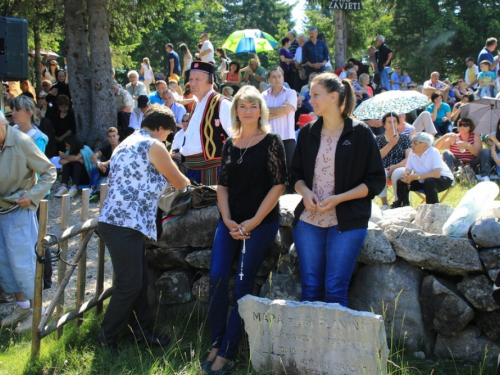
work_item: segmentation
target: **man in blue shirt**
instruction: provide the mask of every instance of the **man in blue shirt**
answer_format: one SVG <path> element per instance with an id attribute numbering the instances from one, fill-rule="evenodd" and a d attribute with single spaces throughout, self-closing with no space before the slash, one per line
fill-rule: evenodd
<path id="1" fill-rule="evenodd" d="M 173 77 L 177 79 L 177 81 L 179 80 L 179 76 L 181 73 L 181 69 L 179 57 L 177 53 L 173 50 L 173 46 L 171 43 L 167 43 L 165 47 L 166 47 L 167 55 L 167 67 L 166 72 L 168 73 L 168 77 L 166 78 L 171 79 L 169 78 Z"/>
<path id="2" fill-rule="evenodd" d="M 496 49 L 498 44 L 497 39 L 492 37 L 487 39 L 486 44 L 479 54 L 478 59 L 478 64 L 484 60 L 490 61 L 491 65 L 490 66 L 490 70 L 496 74 L 498 69 L 498 65 L 500 60 L 500 51 L 495 59 L 492 52 Z"/>
<path id="3" fill-rule="evenodd" d="M 312 72 L 325 72 L 325 66 L 328 61 L 328 57 L 329 53 L 326 43 L 321 40 L 317 40 L 318 32 L 317 27 L 311 27 L 309 30 L 310 39 L 303 45 L 302 50 L 302 63 L 305 64 L 307 79 Z"/>
<path id="4" fill-rule="evenodd" d="M 162 97 L 163 92 L 167 89 L 167 85 L 165 81 L 161 80 L 157 80 L 155 84 L 156 90 L 158 90 L 154 92 L 149 95 L 148 96 L 149 100 L 151 104 L 158 104 L 163 105 L 164 103 Z"/>
<path id="5" fill-rule="evenodd" d="M 163 92 L 162 96 L 165 107 L 166 106 L 171 109 L 173 113 L 176 120 L 177 127 L 180 128 L 183 126 L 182 121 L 183 116 L 187 113 L 185 108 L 184 106 L 177 103 L 174 99 L 174 95 L 172 91 L 167 89 Z"/>

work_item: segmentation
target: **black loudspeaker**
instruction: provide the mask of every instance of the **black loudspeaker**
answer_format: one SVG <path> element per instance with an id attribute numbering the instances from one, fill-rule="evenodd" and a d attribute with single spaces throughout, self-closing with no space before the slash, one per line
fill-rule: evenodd
<path id="1" fill-rule="evenodd" d="M 0 79 L 6 81 L 17 81 L 27 79 L 29 75 L 28 70 L 28 23 L 25 19 L 12 18 L 0 16 Z"/>

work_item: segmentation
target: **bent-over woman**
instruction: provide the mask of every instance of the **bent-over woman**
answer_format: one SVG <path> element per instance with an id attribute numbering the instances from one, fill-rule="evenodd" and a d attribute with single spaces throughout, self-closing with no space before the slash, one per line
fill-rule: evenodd
<path id="1" fill-rule="evenodd" d="M 348 288 L 355 264 L 367 234 L 368 221 L 371 215 L 371 200 L 384 189 L 386 179 L 380 152 L 369 126 L 350 117 L 356 101 L 350 82 L 345 79 L 341 80 L 333 73 L 321 73 L 312 80 L 310 92 L 314 115 L 322 117 L 306 125 L 300 130 L 291 168 L 291 178 L 294 188 L 303 198 L 296 208 L 293 235 L 300 265 L 302 292 L 301 301 L 323 301 L 347 306 Z"/>
<path id="2" fill-rule="evenodd" d="M 22 321 L 15 331 L 20 332 L 30 329 L 32 322 L 32 300 L 34 296 L 35 270 L 35 246 L 38 234 L 38 225 L 36 213 L 39 204 L 56 179 L 56 170 L 54 166 L 28 135 L 6 124 L 5 116 L 0 111 L 0 264 L 0 285 L 5 293 L 13 293 L 16 300 L 15 309 L 0 322 L 2 327 L 12 326 Z"/>
<path id="3" fill-rule="evenodd" d="M 129 325 L 133 333 L 136 341 L 145 341 L 153 345 L 162 346 L 168 343 L 167 338 L 154 334 L 150 328 L 150 315 L 147 295 L 148 283 L 148 271 L 145 255 L 145 238 L 157 239 L 156 216 L 158 202 L 167 185 L 171 185 L 178 189 L 183 189 L 189 185 L 189 180 L 179 172 L 163 143 L 171 132 L 176 131 L 176 122 L 172 111 L 165 106 L 153 105 L 145 112 L 141 127 L 119 144 L 111 158 L 109 177 L 109 190 L 99 217 L 98 230 L 109 251 L 115 275 L 114 291 L 102 322 L 99 340 L 102 345 L 115 351 L 117 347 L 117 335 Z"/>
<path id="4" fill-rule="evenodd" d="M 279 211 L 278 200 L 285 188 L 287 177 L 285 155 L 283 143 L 278 135 L 270 132 L 268 122 L 269 112 L 262 96 L 254 86 L 245 86 L 239 90 L 232 104 L 231 113 L 234 136 L 227 140 L 222 151 L 221 171 L 217 193 L 219 206 L 221 214 L 214 241 L 210 271 L 210 298 L 209 319 L 212 349 L 207 358 L 202 364 L 202 369 L 207 374 L 224 374 L 232 368 L 237 346 L 242 336 L 243 325 L 238 309 L 237 300 L 252 292 L 255 278 L 263 260 L 273 242 L 279 227 Z M 235 280 L 233 302 L 228 323 L 226 325 L 228 308 L 228 289 L 232 265 L 237 258 L 237 274 Z"/>

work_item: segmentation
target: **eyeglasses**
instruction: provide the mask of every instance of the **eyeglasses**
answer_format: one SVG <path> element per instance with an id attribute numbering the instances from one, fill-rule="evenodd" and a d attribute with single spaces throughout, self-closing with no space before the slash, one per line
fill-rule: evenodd
<path id="1" fill-rule="evenodd" d="M 464 122 L 463 123 L 459 123 L 458 126 L 459 127 L 470 127 L 471 125 L 470 123 Z"/>
<path id="2" fill-rule="evenodd" d="M 190 121 L 187 120 L 182 120 L 182 123 L 186 123 Z"/>
<path id="3" fill-rule="evenodd" d="M 418 144 L 426 143 L 421 141 L 415 140 L 413 140 L 412 143 L 414 145 L 420 145 Z"/>

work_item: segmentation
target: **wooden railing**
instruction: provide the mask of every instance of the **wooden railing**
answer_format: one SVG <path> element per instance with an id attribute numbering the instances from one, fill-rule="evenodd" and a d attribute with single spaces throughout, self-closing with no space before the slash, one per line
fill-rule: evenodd
<path id="1" fill-rule="evenodd" d="M 37 247 L 37 254 L 40 259 L 45 256 L 45 249 L 60 243 L 61 251 L 58 267 L 58 288 L 43 318 L 41 314 L 42 302 L 42 291 L 44 268 L 44 264 L 37 261 L 35 281 L 35 294 L 33 304 L 32 357 L 38 356 L 41 348 L 41 340 L 46 336 L 55 331 L 58 339 L 63 335 L 63 326 L 72 320 L 76 320 L 77 327 L 81 324 L 84 313 L 95 307 L 98 314 L 102 312 L 103 301 L 112 295 L 112 287 L 104 290 L 104 278 L 105 246 L 103 241 L 98 237 L 98 256 L 96 290 L 94 297 L 85 302 L 86 274 L 87 246 L 97 227 L 98 218 L 89 219 L 89 189 L 82 189 L 81 221 L 79 224 L 69 227 L 70 209 L 70 196 L 66 194 L 61 198 L 61 233 L 56 239 L 47 235 L 48 201 L 43 199 L 40 204 L 39 229 Z M 64 291 L 76 268 L 78 268 L 77 293 L 76 308 L 64 314 Z M 81 235 L 79 248 L 71 261 L 67 264 L 62 261 L 67 260 L 68 252 L 68 240 L 78 235 Z M 107 185 L 103 183 L 101 187 L 100 202 L 100 211 L 107 193 Z M 54 321 L 49 324 L 54 311 L 56 312 Z"/>

